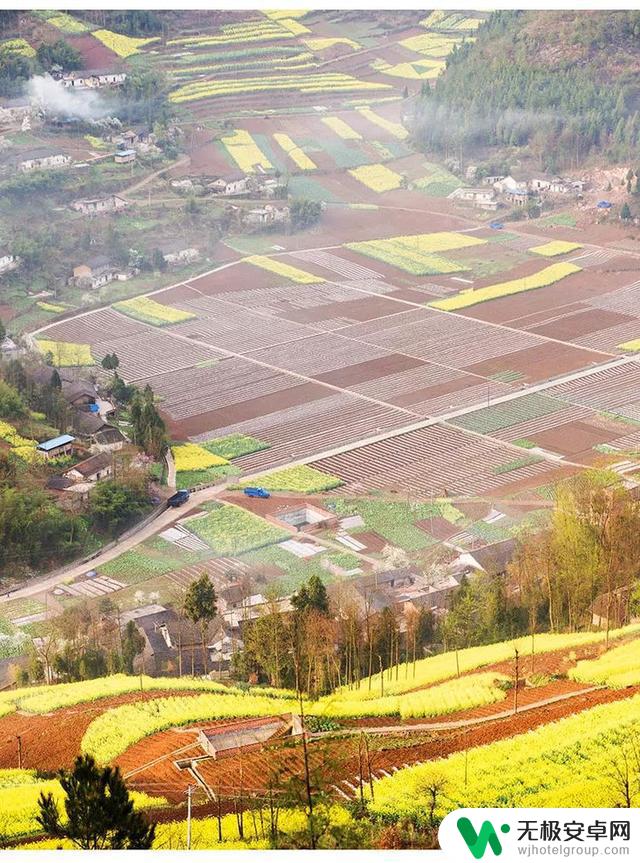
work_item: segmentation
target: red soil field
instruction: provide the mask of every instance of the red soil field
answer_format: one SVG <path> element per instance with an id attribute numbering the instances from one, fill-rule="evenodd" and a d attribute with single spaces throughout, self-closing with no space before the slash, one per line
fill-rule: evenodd
<path id="1" fill-rule="evenodd" d="M 76 50 L 81 53 L 86 69 L 100 69 L 107 68 L 112 69 L 121 64 L 120 58 L 91 34 L 72 36 L 65 34 L 65 37 Z"/>
<path id="2" fill-rule="evenodd" d="M 544 345 L 528 348 L 466 367 L 468 372 L 488 377 L 504 370 L 511 370 L 519 372 L 523 375 L 522 381 L 538 382 L 559 375 L 586 367 L 593 363 L 601 363 L 607 359 L 609 355 L 591 351 L 578 347 L 550 341 Z"/>
<path id="3" fill-rule="evenodd" d="M 570 341 L 580 336 L 610 327 L 616 326 L 627 323 L 633 323 L 636 319 L 632 317 L 603 309 L 588 309 L 539 326 L 528 326 L 527 330 L 554 338 Z"/>
<path id="4" fill-rule="evenodd" d="M 159 690 L 148 694 L 132 693 L 82 704 L 43 715 L 17 712 L 0 718 L 0 769 L 18 767 L 18 760 L 16 734 L 22 737 L 22 762 L 24 768 L 51 771 L 71 767 L 75 758 L 80 752 L 80 746 L 84 733 L 93 719 L 110 708 L 124 704 L 150 700 L 176 694 L 175 690 L 163 691 Z M 198 692 L 181 691 L 180 695 L 191 696 Z"/>
<path id="5" fill-rule="evenodd" d="M 573 274 L 550 286 L 478 304 L 462 311 L 465 315 L 489 322 L 498 323 L 508 323 L 513 326 L 520 326 L 522 318 L 527 319 L 535 312 L 552 310 L 556 314 L 571 304 L 585 302 L 591 297 L 602 295 L 633 282 L 633 276 L 626 272 L 607 273 L 606 277 L 594 270 L 585 269 L 580 272 Z M 488 280 L 484 279 L 473 284 L 475 288 L 489 284 L 494 284 L 530 275 L 544 268 L 540 261 L 527 261 L 508 273 Z"/>

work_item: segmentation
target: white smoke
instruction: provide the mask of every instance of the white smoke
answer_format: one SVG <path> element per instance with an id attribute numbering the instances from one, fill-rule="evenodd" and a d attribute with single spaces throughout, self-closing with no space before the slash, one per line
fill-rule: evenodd
<path id="1" fill-rule="evenodd" d="M 62 83 L 48 75 L 32 77 L 28 84 L 28 94 L 31 102 L 39 107 L 45 115 L 60 116 L 88 121 L 94 121 L 107 117 L 114 106 L 109 106 L 102 95 L 92 90 L 77 90 L 65 87 Z"/>

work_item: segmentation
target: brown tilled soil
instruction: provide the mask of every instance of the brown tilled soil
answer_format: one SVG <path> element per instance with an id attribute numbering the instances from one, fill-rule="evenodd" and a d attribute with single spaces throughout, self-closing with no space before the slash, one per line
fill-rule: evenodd
<path id="1" fill-rule="evenodd" d="M 0 718 L 0 769 L 18 767 L 18 751 L 17 734 L 22 737 L 22 764 L 24 768 L 51 771 L 70 767 L 79 753 L 83 735 L 94 718 L 109 709 L 123 704 L 151 700 L 161 697 L 177 695 L 175 690 L 163 691 L 158 690 L 144 694 L 131 693 L 63 709 L 50 714 L 39 715 L 23 712 L 16 712 Z M 189 696 L 201 694 L 197 692 L 180 691 L 180 695 Z"/>

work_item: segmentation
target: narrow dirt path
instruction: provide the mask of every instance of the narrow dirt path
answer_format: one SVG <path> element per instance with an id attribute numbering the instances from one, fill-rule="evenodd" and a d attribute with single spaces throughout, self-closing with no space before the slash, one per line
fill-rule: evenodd
<path id="1" fill-rule="evenodd" d="M 128 187 L 118 193 L 122 198 L 128 198 L 158 177 L 168 171 L 186 164 L 190 161 L 190 157 L 186 155 L 146 176 L 140 180 Z"/>
<path id="2" fill-rule="evenodd" d="M 367 727 L 367 733 L 384 735 L 408 732 L 447 731 L 475 726 L 489 722 L 507 719 L 563 701 L 587 695 L 597 690 L 607 688 L 602 686 L 592 686 L 573 692 L 561 694 L 522 706 L 516 713 L 513 709 L 506 710 L 486 716 L 442 722 L 438 722 L 419 724 L 402 724 Z M 309 735 L 311 739 L 320 739 L 327 737 L 360 735 L 364 728 L 359 727 L 350 729 L 343 729 L 339 732 L 319 732 Z"/>

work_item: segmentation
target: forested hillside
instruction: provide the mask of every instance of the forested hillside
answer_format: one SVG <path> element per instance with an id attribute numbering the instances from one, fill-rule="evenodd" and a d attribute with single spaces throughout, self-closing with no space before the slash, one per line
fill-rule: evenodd
<path id="1" fill-rule="evenodd" d="M 466 150 L 488 146 L 528 146 L 540 169 L 555 170 L 582 166 L 593 153 L 604 153 L 614 161 L 635 158 L 640 134 L 640 12 L 502 11 L 494 13 L 478 32 L 476 40 L 467 41 L 451 54 L 445 71 L 432 90 L 425 85 L 417 114 L 417 135 L 425 147 L 452 153 L 461 146 Z"/>

